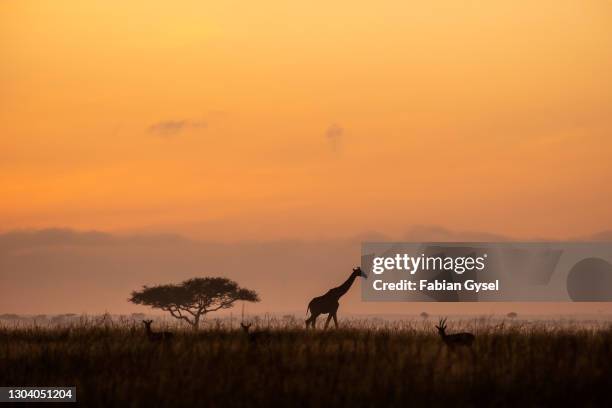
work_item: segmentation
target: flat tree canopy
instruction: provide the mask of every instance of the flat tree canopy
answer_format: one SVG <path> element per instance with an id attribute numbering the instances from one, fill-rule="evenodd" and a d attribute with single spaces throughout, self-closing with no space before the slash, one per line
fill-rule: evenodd
<path id="1" fill-rule="evenodd" d="M 259 295 L 255 291 L 239 287 L 237 283 L 229 279 L 221 277 L 189 278 L 179 284 L 168 284 L 149 287 L 144 285 L 141 291 L 133 291 L 129 301 L 135 304 L 144 305 L 163 310 L 168 312 L 174 317 L 190 324 L 196 331 L 199 327 L 200 319 L 208 313 L 223 309 L 231 308 L 236 301 L 259 302 Z"/>

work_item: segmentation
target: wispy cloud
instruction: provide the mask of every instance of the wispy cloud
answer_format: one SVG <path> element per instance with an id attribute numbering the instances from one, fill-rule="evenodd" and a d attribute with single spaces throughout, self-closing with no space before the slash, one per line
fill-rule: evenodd
<path id="1" fill-rule="evenodd" d="M 153 134 L 158 136 L 167 137 L 177 135 L 184 131 L 198 129 L 202 129 L 207 127 L 207 123 L 203 121 L 182 119 L 183 120 L 167 120 L 158 122 L 151 125 L 147 128 L 148 133 Z"/>
<path id="2" fill-rule="evenodd" d="M 342 146 L 342 141 L 344 134 L 344 128 L 339 125 L 333 122 L 325 131 L 325 136 L 328 140 L 330 144 L 331 148 L 334 153 L 340 153 Z"/>

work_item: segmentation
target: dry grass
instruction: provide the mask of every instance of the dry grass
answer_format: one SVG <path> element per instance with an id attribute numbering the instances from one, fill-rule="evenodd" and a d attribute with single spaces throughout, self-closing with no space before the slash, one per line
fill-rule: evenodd
<path id="1" fill-rule="evenodd" d="M 606 391 L 612 386 L 612 329 L 608 326 L 590 328 L 546 324 L 496 323 L 475 320 L 448 325 L 451 332 L 462 326 L 477 334 L 473 352 L 448 352 L 432 329 L 432 322 L 419 320 L 390 322 L 346 321 L 342 330 L 306 332 L 290 320 L 268 322 L 271 334 L 258 343 L 250 343 L 241 331 L 228 329 L 221 323 L 200 332 L 178 331 L 175 339 L 167 344 L 153 344 L 145 337 L 142 325 L 126 320 L 122 322 L 81 320 L 66 327 L 6 326 L 0 329 L 0 384 L 27 386 L 77 386 L 77 399 L 89 406 L 268 406 L 275 404 L 298 406 L 360 406 L 453 405 L 538 406 L 565 405 L 596 406 L 607 405 Z"/>

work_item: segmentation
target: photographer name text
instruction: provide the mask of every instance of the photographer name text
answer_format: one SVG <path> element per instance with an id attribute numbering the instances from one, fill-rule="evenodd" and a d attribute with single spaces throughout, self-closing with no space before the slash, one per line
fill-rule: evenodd
<path id="1" fill-rule="evenodd" d="M 499 280 L 488 282 L 477 282 L 473 280 L 466 280 L 463 282 L 451 282 L 444 280 L 429 280 L 423 279 L 415 281 L 404 279 L 394 282 L 388 282 L 378 279 L 373 282 L 373 289 L 377 291 L 467 291 L 471 292 L 492 291 L 498 291 L 500 286 Z"/>

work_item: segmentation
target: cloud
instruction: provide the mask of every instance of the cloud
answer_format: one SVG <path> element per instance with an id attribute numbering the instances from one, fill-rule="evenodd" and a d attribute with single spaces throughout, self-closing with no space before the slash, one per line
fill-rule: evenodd
<path id="1" fill-rule="evenodd" d="M 573 240 L 580 241 L 595 241 L 612 242 L 612 230 L 605 230 L 594 234 L 583 236 L 577 237 Z"/>
<path id="2" fill-rule="evenodd" d="M 148 127 L 147 132 L 158 136 L 167 137 L 177 135 L 185 131 L 189 130 L 202 129 L 207 127 L 207 123 L 203 121 L 191 120 L 182 119 L 184 120 L 171 120 L 161 121 L 153 124 Z"/>
<path id="3" fill-rule="evenodd" d="M 112 242 L 112 236 L 103 232 L 93 231 L 87 231 L 79 232 L 68 229 L 60 228 L 52 228 L 41 230 L 20 230 L 7 232 L 0 235 L 0 257 L 13 250 L 18 250 L 23 252 L 27 252 L 36 248 L 40 248 L 56 246 L 70 246 L 74 245 L 83 246 L 88 246 L 105 245 Z"/>
<path id="4" fill-rule="evenodd" d="M 265 242 L 247 241 L 230 243 L 204 242 L 170 234 L 119 235 L 100 231 L 78 231 L 67 229 L 48 229 L 44 230 L 28 230 L 0 233 L 0 280 L 2 284 L 0 311 L 24 314 L 79 312 L 97 313 L 106 310 L 117 312 L 152 311 L 131 305 L 126 300 L 130 292 L 142 286 L 181 281 L 196 276 L 225 276 L 259 292 L 263 300 L 260 304 L 249 305 L 248 313 L 279 312 L 294 311 L 303 315 L 309 299 L 344 281 L 360 258 L 360 240 L 393 240 L 372 230 L 347 241 L 342 239 L 305 241 L 285 240 Z M 408 229 L 405 238 L 423 241 L 501 241 L 507 237 L 489 233 L 452 231 L 440 226 L 414 226 Z M 343 299 L 343 310 L 347 313 L 413 313 L 423 311 L 423 305 L 361 302 L 359 287 L 355 287 Z M 428 304 L 426 310 L 432 313 L 483 313 L 483 304 L 472 305 L 468 303 L 449 306 Z M 551 304 L 547 311 L 558 313 L 565 307 L 566 312 L 591 311 L 595 308 L 604 309 L 608 306 L 583 306 L 573 304 Z M 487 312 L 507 312 L 509 306 L 488 304 Z M 512 303 L 512 311 L 533 313 L 533 306 L 520 307 Z M 594 235 L 604 238 L 609 237 L 609 231 Z"/>
<path id="5" fill-rule="evenodd" d="M 581 242 L 608 242 L 612 241 L 612 230 L 604 230 L 594 233 L 585 235 L 556 238 L 543 236 L 521 237 L 514 237 L 490 232 L 480 231 L 451 230 L 439 225 L 411 225 L 401 237 L 405 240 L 413 242 L 507 242 L 511 241 L 522 242 L 552 242 L 556 241 Z"/>
<path id="6" fill-rule="evenodd" d="M 10 231 L 0 234 L 0 255 L 13 250 L 22 250 L 29 251 L 44 248 L 98 246 L 103 246 L 123 244 L 144 244 L 149 245 L 160 244 L 170 244 L 174 242 L 188 242 L 188 239 L 174 234 L 154 234 L 142 235 L 120 236 L 113 235 L 105 232 L 95 231 L 78 231 L 66 228 L 51 228 L 39 230 L 22 230 Z"/>
<path id="7" fill-rule="evenodd" d="M 422 241 L 427 242 L 500 242 L 511 241 L 512 238 L 498 234 L 478 231 L 454 231 L 438 225 L 412 225 L 403 236 L 405 240 L 418 242 Z"/>
<path id="8" fill-rule="evenodd" d="M 120 235 L 97 231 L 78 231 L 66 229 L 16 231 L 0 233 L 0 280 L 2 284 L 0 311 L 16 311 L 20 313 L 61 313 L 68 311 L 98 312 L 103 310 L 128 311 L 136 310 L 125 300 L 131 291 L 142 286 L 181 281 L 195 276 L 225 276 L 259 292 L 263 299 L 262 304 L 249 306 L 249 312 L 304 310 L 308 300 L 313 296 L 343 281 L 359 261 L 359 246 L 339 241 L 298 242 L 294 241 L 220 243 L 199 241 L 171 234 Z M 351 296 L 356 300 L 360 295 L 356 289 Z"/>
<path id="9" fill-rule="evenodd" d="M 333 123 L 327 128 L 325 132 L 325 136 L 328 140 L 330 144 L 331 148 L 334 153 L 339 153 L 342 147 L 342 141 L 344 134 L 344 128 L 337 124 Z"/>

